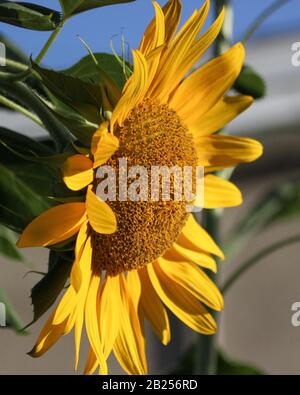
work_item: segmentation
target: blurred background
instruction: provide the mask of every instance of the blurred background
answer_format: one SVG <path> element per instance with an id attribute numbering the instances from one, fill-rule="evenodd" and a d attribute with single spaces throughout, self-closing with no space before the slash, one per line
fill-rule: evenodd
<path id="1" fill-rule="evenodd" d="M 253 208 L 253 213 L 260 213 L 256 206 L 264 195 L 275 188 L 281 188 L 291 176 L 300 179 L 300 68 L 292 65 L 292 44 L 300 41 L 300 0 L 292 0 L 268 18 L 247 44 L 247 62 L 266 80 L 267 96 L 255 102 L 252 108 L 229 125 L 227 131 L 234 134 L 255 137 L 264 143 L 265 155 L 254 164 L 241 166 L 234 174 L 234 180 L 244 193 L 244 206 L 227 210 L 222 220 L 222 238 L 225 244 L 228 236 L 243 217 Z M 220 346 L 231 358 L 252 364 L 270 374 L 300 374 L 300 327 L 293 327 L 291 321 L 292 314 L 291 307 L 294 302 L 300 302 L 300 242 L 282 249 L 266 258 L 241 277 L 225 295 L 225 308 L 221 317 L 219 338 Z M 153 14 L 151 2 L 147 0 L 138 0 L 131 4 L 100 8 L 80 15 L 69 21 L 46 57 L 44 63 L 47 67 L 68 68 L 87 53 L 76 35 L 81 35 L 94 52 L 110 52 L 110 40 L 118 52 L 122 33 L 130 48 L 136 47 Z M 30 328 L 29 336 L 19 336 L 9 329 L 0 328 L 0 374 L 69 374 L 73 372 L 73 336 L 64 338 L 41 359 L 36 360 L 27 356 L 46 317 Z M 47 264 L 47 251 L 40 249 L 29 250 L 25 252 L 32 264 L 30 268 L 5 258 L 0 258 L 0 288 L 4 290 L 25 324 L 32 320 L 32 308 L 30 304 L 30 290 L 41 277 L 37 274 L 25 274 L 30 270 L 45 271 Z M 294 204 L 292 214 L 276 221 L 270 221 L 269 226 L 259 231 L 254 227 L 252 237 L 234 259 L 230 258 L 220 265 L 221 277 L 223 281 L 241 264 L 263 248 L 277 241 L 299 233 L 300 226 L 300 196 Z M 183 354 L 197 337 L 174 319 L 172 325 L 172 340 L 169 347 L 164 348 L 150 335 L 148 342 L 150 373 L 165 373 L 171 371 L 178 362 L 178 355 Z M 252 22 L 273 0 L 233 0 L 234 18 L 234 41 L 240 40 Z M 1 24 L 0 32 L 12 40 L 28 55 L 36 55 L 47 39 L 49 33 L 29 31 Z M 1 125 L 34 137 L 43 137 L 43 130 L 20 115 L 0 110 Z M 183 21 L 203 3 L 199 0 L 183 0 Z M 59 1 L 41 0 L 34 3 L 59 9 Z M 121 373 L 113 359 L 111 373 Z M 157 1 L 162 5 L 166 1 Z"/>

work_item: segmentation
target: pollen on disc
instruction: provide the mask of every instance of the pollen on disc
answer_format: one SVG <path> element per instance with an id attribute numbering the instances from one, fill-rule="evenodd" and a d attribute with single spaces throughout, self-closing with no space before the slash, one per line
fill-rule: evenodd
<path id="1" fill-rule="evenodd" d="M 161 193 L 158 201 L 152 201 L 151 196 L 151 167 L 155 166 L 171 168 L 177 166 L 182 169 L 186 166 L 190 166 L 194 169 L 197 164 L 197 158 L 192 136 L 182 122 L 178 115 L 166 105 L 162 105 L 152 100 L 145 100 L 131 112 L 118 132 L 120 148 L 107 163 L 115 169 L 117 176 L 117 189 L 119 184 L 119 158 L 126 158 L 128 169 L 133 166 L 142 166 L 146 168 L 149 176 L 148 201 L 120 201 L 117 194 L 117 201 L 108 202 L 116 215 L 118 226 L 116 233 L 109 235 L 98 234 L 94 232 L 92 236 L 93 250 L 93 270 L 98 271 L 105 270 L 113 274 L 140 268 L 154 261 L 164 253 L 178 238 L 187 219 L 186 202 L 184 198 L 180 201 L 176 201 L 174 191 L 175 179 L 171 175 L 170 192 L 170 198 L 167 202 L 162 199 Z M 95 188 L 100 180 L 94 180 Z M 131 182 L 129 179 L 126 187 L 130 187 Z"/>

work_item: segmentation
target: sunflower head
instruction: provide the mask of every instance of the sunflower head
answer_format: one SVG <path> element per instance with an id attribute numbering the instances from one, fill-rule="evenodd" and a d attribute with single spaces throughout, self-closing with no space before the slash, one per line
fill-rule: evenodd
<path id="1" fill-rule="evenodd" d="M 213 334 L 218 327 L 206 307 L 219 311 L 223 306 L 223 297 L 203 269 L 216 270 L 215 256 L 223 258 L 223 253 L 207 233 L 186 210 L 187 199 L 175 200 L 175 179 L 171 178 L 169 198 L 152 199 L 153 188 L 161 191 L 161 178 L 154 188 L 149 180 L 145 191 L 140 191 L 142 198 L 137 201 L 121 198 L 124 172 L 119 162 L 125 158 L 128 170 L 138 167 L 143 168 L 151 181 L 152 167 L 180 168 L 191 167 L 194 175 L 197 166 L 204 167 L 204 209 L 235 206 L 242 202 L 241 193 L 232 183 L 214 175 L 214 171 L 256 159 L 262 152 L 262 146 L 252 139 L 228 136 L 216 133 L 252 103 L 251 97 L 226 95 L 239 74 L 244 61 L 244 47 L 238 43 L 221 56 L 212 60 L 190 73 L 191 69 L 210 46 L 219 33 L 224 17 L 223 10 L 209 29 L 201 34 L 211 3 L 206 1 L 177 32 L 181 14 L 181 1 L 169 0 L 163 9 L 154 1 L 155 16 L 143 36 L 139 49 L 133 51 L 133 70 L 122 91 L 112 96 L 119 99 L 108 103 L 109 115 L 95 133 L 87 154 L 79 153 L 68 158 L 62 169 L 64 182 L 72 191 L 82 191 L 86 197 L 83 201 L 62 204 L 50 209 L 32 222 L 24 231 L 19 241 L 19 246 L 52 246 L 76 236 L 75 259 L 72 269 L 69 287 L 41 333 L 31 354 L 39 357 L 63 335 L 75 327 L 76 367 L 78 359 L 83 322 L 91 345 L 85 373 L 93 373 L 98 365 L 102 374 L 107 372 L 106 361 L 112 350 L 125 371 L 134 374 L 145 373 L 147 369 L 145 355 L 144 320 L 148 320 L 164 345 L 170 341 L 170 329 L 166 307 L 189 327 L 200 333 Z M 118 175 L 113 179 L 117 199 L 111 201 L 100 200 L 97 191 L 103 180 L 97 176 L 104 165 Z M 136 179 L 127 176 L 125 186 L 127 192 L 135 188 Z"/>
<path id="2" fill-rule="evenodd" d="M 169 199 L 165 201 L 162 191 L 162 183 L 157 185 L 159 200 L 153 201 L 153 191 L 155 187 L 151 182 L 151 171 L 154 167 L 161 168 L 171 168 L 175 166 L 181 169 L 187 166 L 194 168 L 197 164 L 197 157 L 192 135 L 183 124 L 175 111 L 169 108 L 167 104 L 162 104 L 150 99 L 145 99 L 132 110 L 121 127 L 116 130 L 119 141 L 119 148 L 107 163 L 116 172 L 116 185 L 120 185 L 120 179 L 123 175 L 120 166 L 120 159 L 125 158 L 129 169 L 142 167 L 148 173 L 149 179 L 145 191 L 141 191 L 141 201 L 122 200 L 117 190 L 117 201 L 109 203 L 116 216 L 118 225 L 117 231 L 109 236 L 93 232 L 92 242 L 94 251 L 94 270 L 105 270 L 112 274 L 141 268 L 159 258 L 176 240 L 187 220 L 186 200 L 176 201 L 174 191 L 176 187 L 173 177 L 170 181 L 170 194 Z M 133 181 L 129 178 L 126 184 L 128 190 L 133 187 Z"/>

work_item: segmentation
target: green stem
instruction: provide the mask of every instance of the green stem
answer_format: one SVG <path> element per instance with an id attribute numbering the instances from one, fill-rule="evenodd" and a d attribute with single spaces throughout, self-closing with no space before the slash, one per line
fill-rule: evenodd
<path id="1" fill-rule="evenodd" d="M 261 260 L 267 256 L 286 246 L 300 241 L 300 234 L 273 244 L 264 249 L 256 254 L 240 266 L 229 278 L 224 285 L 222 289 L 222 293 L 224 293 L 236 282 L 238 278 L 253 266 L 257 264 Z"/>
<path id="2" fill-rule="evenodd" d="M 199 335 L 196 346 L 194 374 L 209 375 L 217 374 L 217 335 L 206 336 L 204 335 Z M 221 55 L 230 45 L 231 40 L 233 16 L 230 0 L 215 0 L 214 3 L 215 16 L 218 16 L 223 6 L 225 10 L 225 19 L 220 33 L 216 41 L 214 53 L 215 57 Z M 220 220 L 223 210 L 213 209 L 211 210 L 206 210 L 205 215 L 205 227 L 208 232 L 216 242 L 218 244 L 220 244 Z M 218 274 L 212 274 L 211 277 L 215 284 L 218 284 Z M 216 321 L 218 317 L 215 313 L 212 313 Z M 219 263 L 217 259 L 217 264 Z"/>
<path id="3" fill-rule="evenodd" d="M 203 375 L 213 375 L 217 373 L 217 335 L 199 335 L 196 347 L 195 359 L 195 369 L 194 374 Z M 209 233 L 213 238 L 217 244 L 220 244 L 220 218 L 222 214 L 222 211 L 215 209 L 211 210 L 207 210 L 204 217 L 205 221 L 205 227 Z M 216 285 L 218 282 L 218 273 L 213 273 L 209 275 L 210 277 Z M 217 322 L 217 314 L 212 311 L 211 314 Z M 219 258 L 216 261 L 217 265 L 219 262 Z"/>
<path id="4" fill-rule="evenodd" d="M 43 59 L 51 46 L 55 40 L 62 29 L 63 25 L 62 25 L 58 27 L 52 32 L 52 33 L 46 43 L 37 57 L 35 61 L 36 64 L 40 64 Z"/>
<path id="5" fill-rule="evenodd" d="M 25 108 L 16 103 L 1 95 L 0 96 L 0 103 L 9 108 L 22 114 L 40 126 L 43 127 L 43 124 L 41 120 L 34 114 Z"/>
<path id="6" fill-rule="evenodd" d="M 54 30 L 51 34 L 49 38 L 35 60 L 35 63 L 40 64 L 43 59 L 53 43 L 62 29 L 63 25 L 64 24 L 62 24 Z M 29 70 L 29 69 L 28 65 L 20 63 L 20 62 L 10 59 L 6 59 L 6 66 L 13 68 L 20 71 L 25 72 Z"/>
<path id="7" fill-rule="evenodd" d="M 0 76 L 1 78 L 5 78 L 8 81 L 23 81 L 29 76 L 31 72 L 29 68 L 25 71 L 24 71 L 17 73 L 4 73 L 0 72 Z"/>
<path id="8" fill-rule="evenodd" d="M 20 71 L 27 71 L 28 69 L 28 65 L 21 63 L 11 59 L 7 59 L 5 60 L 6 64 L 6 67 L 11 67 L 16 69 Z"/>
<path id="9" fill-rule="evenodd" d="M 63 27 L 64 23 L 63 23 L 55 29 L 51 34 L 44 46 L 38 55 L 35 61 L 35 63 L 40 64 L 43 59 L 58 35 L 61 31 Z M 24 71 L 25 72 L 29 70 L 29 69 L 28 65 L 20 63 L 20 62 L 10 59 L 6 59 L 5 62 L 6 62 L 6 66 L 13 68 L 20 71 Z"/>
<path id="10" fill-rule="evenodd" d="M 277 0 L 263 11 L 255 20 L 250 26 L 246 32 L 242 40 L 243 43 L 246 43 L 269 16 L 270 16 L 276 11 L 290 1 L 291 0 Z"/>

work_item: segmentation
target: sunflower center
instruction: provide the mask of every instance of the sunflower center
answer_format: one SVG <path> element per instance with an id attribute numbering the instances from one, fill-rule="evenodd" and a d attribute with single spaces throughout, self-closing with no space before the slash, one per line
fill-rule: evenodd
<path id="1" fill-rule="evenodd" d="M 148 201 L 137 201 L 117 199 L 116 201 L 108 202 L 116 215 L 118 226 L 116 233 L 108 235 L 93 233 L 93 268 L 97 271 L 105 270 L 113 274 L 140 268 L 154 261 L 166 251 L 176 240 L 185 224 L 188 214 L 186 210 L 187 202 L 183 196 L 181 201 L 175 198 L 173 176 L 170 177 L 170 198 L 166 201 L 159 192 L 159 199 L 154 202 L 151 193 L 151 169 L 155 166 L 171 169 L 175 166 L 182 169 L 187 166 L 195 168 L 197 161 L 192 136 L 182 123 L 178 115 L 166 105 L 162 105 L 152 100 L 146 100 L 130 112 L 122 128 L 117 132 L 121 147 L 107 163 L 114 169 L 117 175 L 117 195 L 119 191 L 120 158 L 126 158 L 128 170 L 134 166 L 141 166 L 146 169 L 149 176 L 149 187 L 147 193 Z M 132 180 L 127 180 L 128 188 L 132 184 Z M 95 180 L 95 187 L 100 181 Z M 161 183 L 161 178 L 158 185 L 160 189 Z"/>

